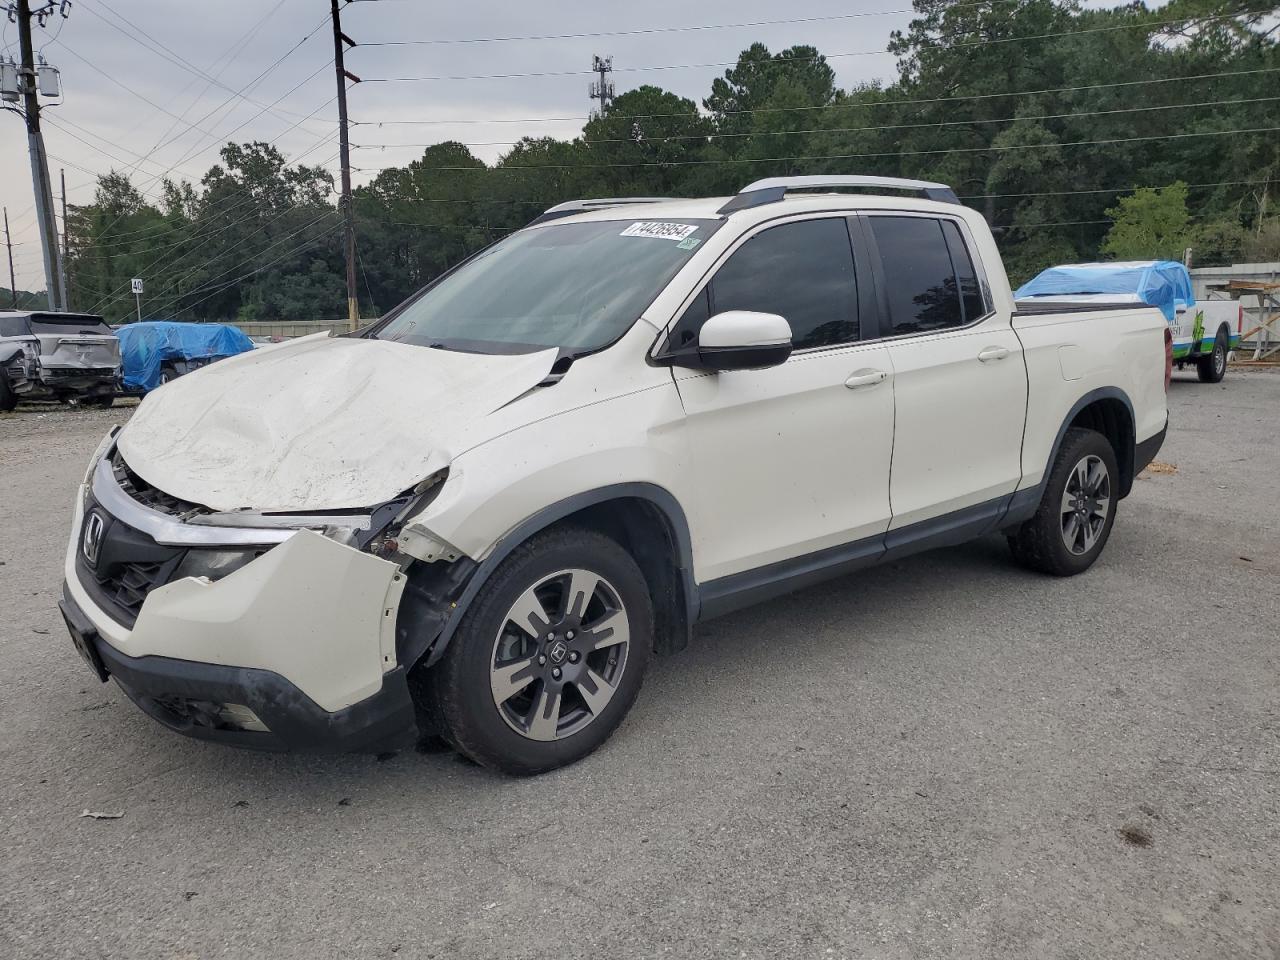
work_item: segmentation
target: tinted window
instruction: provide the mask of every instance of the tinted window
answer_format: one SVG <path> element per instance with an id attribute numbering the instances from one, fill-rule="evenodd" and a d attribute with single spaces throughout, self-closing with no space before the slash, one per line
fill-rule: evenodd
<path id="1" fill-rule="evenodd" d="M 882 262 L 892 335 L 927 332 L 961 325 L 965 322 L 959 286 L 940 220 L 927 218 L 874 216 L 869 219 Z"/>
<path id="2" fill-rule="evenodd" d="M 954 221 L 942 221 L 943 230 L 958 281 L 965 323 L 973 322 L 986 314 L 989 309 L 971 258 L 962 238 L 959 228 Z"/>
<path id="3" fill-rule="evenodd" d="M 821 219 L 781 225 L 764 231 L 749 239 L 729 258 L 678 322 L 673 339 L 678 346 L 691 342 L 707 316 L 735 309 L 779 314 L 789 321 L 796 350 L 858 340 L 857 291 L 848 227 L 843 219 Z"/>
<path id="4" fill-rule="evenodd" d="M 114 332 L 100 317 L 69 315 L 60 318 L 55 315 L 44 314 L 32 317 L 30 326 L 34 334 L 91 335 L 112 336 Z"/>
<path id="5" fill-rule="evenodd" d="M 29 335 L 28 318 L 25 314 L 11 317 L 0 316 L 0 337 L 17 337 Z"/>

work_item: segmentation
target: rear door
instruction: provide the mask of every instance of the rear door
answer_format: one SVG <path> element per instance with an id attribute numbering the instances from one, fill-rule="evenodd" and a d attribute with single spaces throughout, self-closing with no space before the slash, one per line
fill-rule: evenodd
<path id="1" fill-rule="evenodd" d="M 671 331 L 673 347 L 692 342 L 706 317 L 731 309 L 782 314 L 792 326 L 794 350 L 788 362 L 770 369 L 711 373 L 676 367 L 673 372 L 686 414 L 696 491 L 696 508 L 690 515 L 697 577 L 704 582 L 777 563 L 779 577 L 796 573 L 787 563 L 823 550 L 857 544 L 858 558 L 883 552 L 882 537 L 889 523 L 889 471 L 893 434 L 892 374 L 886 345 L 862 341 L 860 317 L 875 312 L 870 275 L 855 267 L 847 218 L 831 215 L 786 221 L 760 228 L 740 241 L 693 299 Z"/>
<path id="2" fill-rule="evenodd" d="M 890 550 L 921 538 L 958 542 L 994 524 L 1021 478 L 1021 450 L 1027 398 L 1027 378 L 1021 348 L 1007 313 L 995 311 L 969 232 L 961 219 L 903 213 L 867 213 L 861 220 L 876 272 L 880 330 L 894 369 L 895 430 L 890 489 L 892 516 L 887 544 Z"/>

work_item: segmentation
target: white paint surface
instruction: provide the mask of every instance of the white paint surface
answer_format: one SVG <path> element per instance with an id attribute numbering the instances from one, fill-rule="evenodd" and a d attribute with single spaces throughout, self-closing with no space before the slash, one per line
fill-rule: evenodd
<path id="1" fill-rule="evenodd" d="M 144 479 L 169 494 L 219 510 L 253 509 L 295 511 L 368 507 L 392 498 L 443 467 L 467 446 L 467 433 L 484 418 L 544 380 L 554 360 L 555 350 L 515 356 L 477 355 L 384 341 L 318 337 L 267 351 L 243 354 L 175 380 L 148 397 L 122 433 L 118 445 L 128 465 Z"/>

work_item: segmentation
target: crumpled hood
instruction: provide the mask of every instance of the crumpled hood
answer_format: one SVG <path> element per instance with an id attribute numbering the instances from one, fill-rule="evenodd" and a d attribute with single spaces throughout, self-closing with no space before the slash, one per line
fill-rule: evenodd
<path id="1" fill-rule="evenodd" d="M 119 449 L 130 468 L 152 485 L 173 496 L 219 510 L 242 509 L 300 511 L 367 507 L 389 500 L 450 463 L 455 455 L 470 447 L 484 418 L 546 379 L 557 351 L 510 356 L 468 354 L 378 340 L 315 337 L 234 357 L 178 379 L 148 396 L 119 436 Z"/>

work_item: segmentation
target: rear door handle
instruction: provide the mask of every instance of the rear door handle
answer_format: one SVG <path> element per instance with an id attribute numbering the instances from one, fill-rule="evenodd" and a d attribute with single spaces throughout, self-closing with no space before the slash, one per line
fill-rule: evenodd
<path id="1" fill-rule="evenodd" d="M 883 382 L 887 377 L 887 373 L 881 370 L 867 368 L 855 372 L 846 379 L 845 386 L 851 389 L 867 386 L 871 386 Z"/>
<path id="2" fill-rule="evenodd" d="M 981 362 L 989 362 L 1003 359 L 1009 356 L 1010 352 L 1009 348 L 997 347 L 988 347 L 979 353 L 978 358 Z"/>

